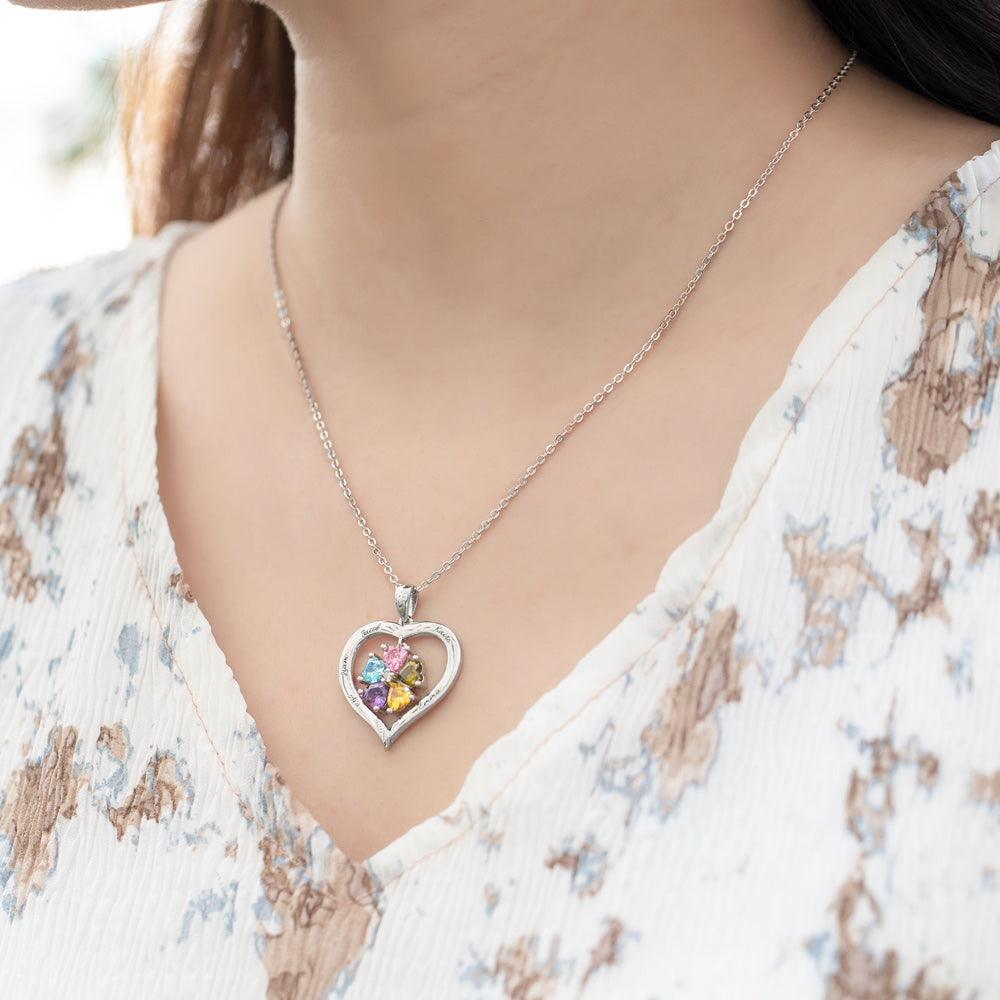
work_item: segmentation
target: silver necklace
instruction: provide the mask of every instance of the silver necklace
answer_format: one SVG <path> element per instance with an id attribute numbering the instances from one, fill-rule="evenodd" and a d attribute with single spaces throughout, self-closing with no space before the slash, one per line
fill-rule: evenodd
<path id="1" fill-rule="evenodd" d="M 418 593 L 449 571 L 484 534 L 568 436 L 638 366 L 672 322 L 729 235 L 795 139 L 832 94 L 856 60 L 856 49 L 798 120 L 712 243 L 677 299 L 630 360 L 599 389 L 552 438 L 473 531 L 446 560 L 417 585 L 403 584 L 377 541 L 347 481 L 307 375 L 294 332 L 277 266 L 276 237 L 278 215 L 290 186 L 290 178 L 277 199 L 270 218 L 268 249 L 274 296 L 279 322 L 289 345 L 295 369 L 329 465 L 376 560 L 395 589 L 396 621 L 373 621 L 356 630 L 344 645 L 339 668 L 340 687 L 349 704 L 374 730 L 387 750 L 403 731 L 433 707 L 453 686 L 459 674 L 461 656 L 459 640 L 450 628 L 435 622 L 414 620 Z M 420 635 L 434 636 L 443 643 L 447 660 L 442 678 L 428 692 L 420 693 L 425 684 L 423 663 L 405 640 Z M 395 640 L 392 645 L 382 643 L 379 651 L 367 650 L 361 672 L 354 673 L 364 646 L 377 636 Z"/>

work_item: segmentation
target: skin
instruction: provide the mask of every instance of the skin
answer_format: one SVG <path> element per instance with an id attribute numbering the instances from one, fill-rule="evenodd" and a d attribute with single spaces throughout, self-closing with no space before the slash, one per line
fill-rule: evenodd
<path id="1" fill-rule="evenodd" d="M 512 0 L 284 0 L 276 5 L 297 51 L 295 174 L 279 227 L 278 254 L 300 346 L 354 490 L 402 579 L 417 583 L 449 554 L 569 416 L 632 355 L 671 304 L 721 226 L 793 123 L 847 56 L 806 3 L 795 0 L 630 0 L 625 4 Z M 473 762 L 651 590 L 668 555 L 716 511 L 741 439 L 782 375 L 807 327 L 847 280 L 953 168 L 990 145 L 997 129 L 917 97 L 858 64 L 782 162 L 660 344 L 629 380 L 578 429 L 478 545 L 421 596 L 418 616 L 451 624 L 464 643 L 463 677 L 445 700 L 387 754 L 341 699 L 332 667 L 348 634 L 367 620 L 393 616 L 392 595 L 327 467 L 276 323 L 263 249 L 275 187 L 178 245 L 164 279 L 158 432 L 161 491 L 183 571 L 227 656 L 272 758 L 292 789 L 352 858 L 364 859 L 454 800 Z"/>

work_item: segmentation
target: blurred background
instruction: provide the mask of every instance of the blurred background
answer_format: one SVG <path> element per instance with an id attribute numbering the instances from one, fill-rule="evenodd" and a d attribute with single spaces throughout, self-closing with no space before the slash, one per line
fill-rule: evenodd
<path id="1" fill-rule="evenodd" d="M 116 248 L 132 238 L 114 85 L 123 51 L 139 44 L 152 32 L 163 5 L 157 3 L 129 9 L 89 12 L 32 10 L 0 2 L 0 126 L 4 140 L 0 149 L 0 284 L 36 267 L 60 265 L 89 254 Z"/>

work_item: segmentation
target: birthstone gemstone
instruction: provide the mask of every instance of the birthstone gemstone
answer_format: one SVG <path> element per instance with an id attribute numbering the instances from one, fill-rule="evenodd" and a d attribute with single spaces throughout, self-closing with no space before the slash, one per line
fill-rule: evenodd
<path id="1" fill-rule="evenodd" d="M 402 683 L 397 682 L 393 682 L 388 685 L 387 707 L 389 712 L 398 712 L 407 707 L 414 699 L 414 695 L 408 686 Z"/>
<path id="2" fill-rule="evenodd" d="M 389 692 L 389 687 L 384 683 L 376 683 L 367 688 L 361 696 L 364 703 L 371 710 L 377 712 L 385 709 Z M 392 685 L 395 687 L 400 685 Z"/>
<path id="3" fill-rule="evenodd" d="M 412 656 L 406 663 L 400 673 L 400 680 L 411 687 L 419 686 L 423 681 L 423 671 L 421 659 Z"/>
<path id="4" fill-rule="evenodd" d="M 386 665 L 391 672 L 398 673 L 404 665 L 409 657 L 410 649 L 405 643 L 399 643 L 390 647 L 386 645 L 382 647 L 384 651 L 383 658 Z"/>
<path id="5" fill-rule="evenodd" d="M 369 657 L 359 678 L 365 683 L 372 684 L 379 682 L 383 679 L 383 673 L 386 667 L 385 663 L 378 655 L 373 653 Z"/>

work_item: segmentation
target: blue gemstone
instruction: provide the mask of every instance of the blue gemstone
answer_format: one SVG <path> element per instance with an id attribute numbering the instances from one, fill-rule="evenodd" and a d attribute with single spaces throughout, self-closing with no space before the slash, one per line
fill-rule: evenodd
<path id="1" fill-rule="evenodd" d="M 361 680 L 366 683 L 376 683 L 382 680 L 383 672 L 386 668 L 384 661 L 377 655 L 373 653 L 369 657 L 361 674 Z"/>

